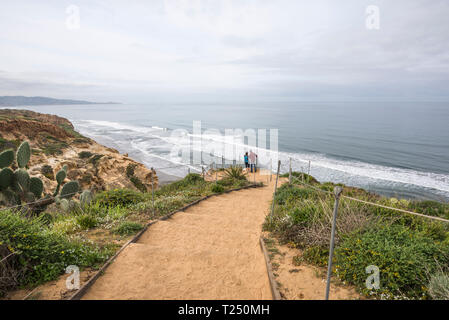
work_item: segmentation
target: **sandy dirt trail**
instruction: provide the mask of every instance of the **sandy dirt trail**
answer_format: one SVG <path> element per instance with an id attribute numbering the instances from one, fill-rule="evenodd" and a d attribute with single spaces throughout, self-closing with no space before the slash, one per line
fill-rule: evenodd
<path id="1" fill-rule="evenodd" d="M 160 221 L 149 227 L 138 242 L 127 247 L 108 268 L 86 293 L 83 299 L 272 299 L 272 297 L 263 254 L 259 244 L 262 223 L 269 210 L 275 180 L 274 177 L 267 187 L 243 190 L 210 198 L 182 212 L 176 214 L 166 221 Z M 267 183 L 267 175 L 257 175 L 255 180 Z"/>

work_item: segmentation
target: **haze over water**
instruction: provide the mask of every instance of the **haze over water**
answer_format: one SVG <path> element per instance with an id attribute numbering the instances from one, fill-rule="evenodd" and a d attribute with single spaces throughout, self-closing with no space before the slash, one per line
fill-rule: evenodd
<path id="1" fill-rule="evenodd" d="M 449 103 L 445 102 L 266 102 L 259 103 L 225 104 L 149 104 L 36 106 L 22 108 L 63 116 L 72 121 L 78 131 L 108 146 L 114 147 L 149 166 L 171 175 L 185 176 L 188 167 L 167 168 L 179 164 L 182 158 L 170 161 L 170 150 L 179 142 L 169 134 L 175 129 L 185 129 L 192 132 L 192 121 L 202 120 L 202 129 L 219 129 L 223 135 L 225 129 L 279 129 L 279 158 L 282 163 L 281 171 L 286 172 L 291 157 L 293 170 L 307 170 L 308 161 L 311 160 L 311 174 L 322 182 L 331 181 L 364 188 L 385 195 L 409 198 L 413 197 L 449 201 Z M 209 143 L 216 143 L 219 148 L 221 137 L 208 136 Z M 199 166 L 189 166 L 194 170 Z"/>

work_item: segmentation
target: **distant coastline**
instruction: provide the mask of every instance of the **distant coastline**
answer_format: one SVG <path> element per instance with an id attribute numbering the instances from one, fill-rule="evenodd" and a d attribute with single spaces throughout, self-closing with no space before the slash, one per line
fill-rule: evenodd
<path id="1" fill-rule="evenodd" d="M 29 106 L 46 105 L 76 105 L 111 104 L 121 104 L 116 102 L 93 102 L 81 100 L 63 99 L 58 99 L 46 97 L 36 97 L 14 96 L 0 96 L 0 106 L 24 106 L 31 105 Z"/>

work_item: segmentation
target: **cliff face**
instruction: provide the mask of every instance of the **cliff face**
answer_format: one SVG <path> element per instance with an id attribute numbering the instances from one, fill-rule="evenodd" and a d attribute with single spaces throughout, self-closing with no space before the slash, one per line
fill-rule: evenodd
<path id="1" fill-rule="evenodd" d="M 67 180 L 78 180 L 82 188 L 94 191 L 108 190 L 116 188 L 125 188 L 145 190 L 151 190 L 151 182 L 157 188 L 158 180 L 155 172 L 150 170 L 143 165 L 118 152 L 117 150 L 103 146 L 75 131 L 73 126 L 67 119 L 53 115 L 42 114 L 26 110 L 0 110 L 0 152 L 8 148 L 16 149 L 23 140 L 29 140 L 32 150 L 32 154 L 29 164 L 29 174 L 42 178 L 45 188 L 48 193 L 56 187 L 55 174 L 65 164 L 69 165 Z"/>

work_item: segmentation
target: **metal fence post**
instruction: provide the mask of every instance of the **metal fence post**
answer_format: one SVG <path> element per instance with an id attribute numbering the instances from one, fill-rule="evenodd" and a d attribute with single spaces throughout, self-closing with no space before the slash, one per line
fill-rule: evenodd
<path id="1" fill-rule="evenodd" d="M 308 166 L 308 175 L 310 175 L 311 163 L 310 159 L 309 161 Z"/>
<path id="2" fill-rule="evenodd" d="M 152 177 L 152 205 L 153 213 L 153 217 L 155 217 L 155 212 L 154 197 L 154 181 Z"/>
<path id="3" fill-rule="evenodd" d="M 291 157 L 289 160 L 289 184 L 293 183 L 292 182 L 292 172 Z"/>
<path id="4" fill-rule="evenodd" d="M 330 282 L 332 271 L 332 263 L 334 248 L 335 235 L 336 221 L 338 212 L 338 208 L 340 196 L 342 192 L 342 188 L 337 186 L 334 189 L 335 200 L 333 214 L 332 227 L 331 231 L 330 248 L 329 252 L 328 269 L 327 273 L 326 294 L 325 299 L 328 300 L 329 298 Z"/>
<path id="5" fill-rule="evenodd" d="M 270 183 L 272 180 L 272 160 L 270 157 Z"/>
<path id="6" fill-rule="evenodd" d="M 225 163 L 224 156 L 222 156 L 222 166 L 223 170 L 225 167 Z"/>
<path id="7" fill-rule="evenodd" d="M 201 167 L 202 169 L 202 174 L 204 180 L 205 177 L 205 171 L 203 166 Z"/>
<path id="8" fill-rule="evenodd" d="M 280 168 L 281 162 L 282 161 L 278 160 L 278 165 L 276 177 L 275 187 L 273 195 L 273 198 L 271 212 L 270 217 L 270 221 L 271 223 L 274 212 L 275 202 L 275 198 L 277 187 L 277 186 L 279 175 Z"/>

